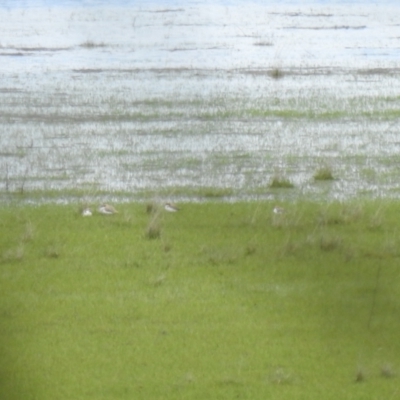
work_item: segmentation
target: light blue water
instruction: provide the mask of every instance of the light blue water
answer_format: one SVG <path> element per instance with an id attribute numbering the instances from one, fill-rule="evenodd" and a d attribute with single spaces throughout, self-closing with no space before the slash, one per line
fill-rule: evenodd
<path id="1" fill-rule="evenodd" d="M 2 35 L 0 39 L 0 71 L 5 72 L 46 72 L 52 70 L 95 68 L 111 69 L 158 68 L 205 68 L 209 69 L 264 68 L 276 65 L 287 68 L 321 67 L 366 68 L 396 67 L 400 58 L 398 13 L 400 6 L 392 2 L 363 2 L 362 8 L 356 1 L 317 1 L 257 2 L 237 1 L 232 2 L 166 1 L 143 2 L 125 1 L 108 2 L 102 1 L 40 1 L 4 1 L 0 6 L 0 19 L 2 27 Z"/>
<path id="2" fill-rule="evenodd" d="M 296 184 L 295 190 L 283 193 L 264 192 L 266 196 L 317 196 L 336 198 L 359 196 L 397 196 L 399 142 L 398 133 L 400 42 L 399 6 L 396 2 L 324 1 L 247 2 L 155 1 L 151 2 L 43 1 L 3 1 L 0 5 L 0 74 L 0 191 L 89 188 L 91 193 L 97 190 L 130 192 L 133 196 L 140 191 L 164 189 L 173 193 L 179 189 L 202 187 L 232 188 L 235 199 L 262 192 L 274 174 L 283 174 Z M 327 185 L 315 185 L 311 177 L 319 165 L 331 165 L 339 179 Z M 283 71 L 284 79 L 270 77 L 274 70 Z"/>

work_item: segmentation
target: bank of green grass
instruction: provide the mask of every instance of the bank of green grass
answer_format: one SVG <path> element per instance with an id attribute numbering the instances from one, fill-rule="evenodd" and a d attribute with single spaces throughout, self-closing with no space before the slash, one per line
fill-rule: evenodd
<path id="1" fill-rule="evenodd" d="M 395 399 L 399 394 L 400 269 L 399 202 L 377 202 L 324 204 L 306 203 L 283 204 L 286 213 L 273 215 L 274 203 L 264 202 L 229 204 L 184 204 L 178 213 L 147 213 L 144 204 L 120 204 L 118 215 L 81 217 L 76 206 L 2 207 L 0 214 L 0 399 L 234 399 Z M 146 230 L 155 217 L 161 235 L 149 240 Z"/>

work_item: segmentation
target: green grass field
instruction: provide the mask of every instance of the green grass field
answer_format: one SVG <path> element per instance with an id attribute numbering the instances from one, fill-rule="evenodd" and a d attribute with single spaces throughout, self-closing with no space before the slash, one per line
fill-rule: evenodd
<path id="1" fill-rule="evenodd" d="M 0 398 L 9 400 L 150 399 L 307 399 L 399 399 L 400 345 L 400 202 L 378 201 L 321 204 L 300 202 L 284 204 L 286 213 L 276 216 L 272 211 L 274 204 L 269 202 L 184 204 L 180 212 L 147 214 L 145 204 L 120 204 L 118 215 L 81 217 L 76 206 L 45 205 L 33 207 L 2 206 L 0 217 Z"/>

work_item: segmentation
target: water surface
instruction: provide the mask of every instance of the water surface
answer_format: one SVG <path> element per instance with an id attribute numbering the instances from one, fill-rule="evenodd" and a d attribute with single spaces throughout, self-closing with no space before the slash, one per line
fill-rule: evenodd
<path id="1" fill-rule="evenodd" d="M 399 79 L 400 25 L 396 19 L 400 8 L 395 2 L 323 1 L 296 2 L 228 1 L 223 2 L 193 1 L 114 2 L 96 1 L 42 1 L 4 1 L 0 7 L 2 34 L 0 41 L 0 189 L 2 193 L 21 191 L 77 190 L 95 198 L 98 193 L 132 199 L 153 195 L 184 198 L 196 197 L 210 188 L 230 199 L 315 197 L 319 198 L 394 197 L 398 195 L 400 141 L 398 137 L 400 112 Z M 267 186 L 276 174 L 290 180 L 295 188 L 273 191 Z M 315 182 L 313 177 L 318 168 L 330 167 L 337 179 L 329 182 Z"/>

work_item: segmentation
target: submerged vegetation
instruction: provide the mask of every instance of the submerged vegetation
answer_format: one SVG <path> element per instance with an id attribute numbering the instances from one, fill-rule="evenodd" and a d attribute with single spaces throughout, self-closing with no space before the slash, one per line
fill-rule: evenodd
<path id="1" fill-rule="evenodd" d="M 146 193 L 162 190 L 186 197 L 213 198 L 247 199 L 261 188 L 269 187 L 273 172 L 277 167 L 284 172 L 288 181 L 296 184 L 290 198 L 305 194 L 324 199 L 328 196 L 343 198 L 356 196 L 379 197 L 382 191 L 393 197 L 397 195 L 398 157 L 396 134 L 399 98 L 392 90 L 396 85 L 396 75 L 374 76 L 363 75 L 364 83 L 357 82 L 356 90 L 337 91 L 338 83 L 344 79 L 341 74 L 315 73 L 285 69 L 285 78 L 272 83 L 271 68 L 260 69 L 240 69 L 224 73 L 194 69 L 111 71 L 74 71 L 74 79 L 65 82 L 50 74 L 43 93 L 28 85 L 24 91 L 8 89 L 0 92 L 1 148 L 0 193 L 39 196 L 44 193 L 57 198 L 59 191 L 74 193 L 91 191 L 120 194 L 124 192 L 129 201 L 146 199 Z M 326 169 L 316 173 L 313 166 L 325 162 L 341 179 L 334 192 L 327 193 L 326 185 L 314 185 L 315 181 L 331 179 Z M 162 96 L 154 93 L 154 81 L 171 91 Z M 203 96 L 201 89 L 209 87 L 209 96 Z M 184 84 L 189 81 L 194 90 L 188 90 Z M 94 95 L 93 101 L 88 101 L 88 92 Z M 376 96 L 364 95 L 375 90 Z M 89 41 L 86 46 L 100 45 Z M 298 88 L 303 87 L 313 88 L 305 91 Z M 386 149 L 383 157 L 380 148 Z"/>
<path id="2" fill-rule="evenodd" d="M 400 325 L 397 312 L 399 308 L 399 202 L 386 200 L 324 203 L 298 202 L 281 204 L 285 212 L 273 214 L 273 202 L 185 204 L 178 213 L 167 213 L 157 202 L 118 204 L 119 214 L 106 216 L 94 213 L 92 217 L 82 217 L 78 207 L 69 205 L 5 206 L 0 211 L 1 230 L 8 233 L 0 236 L 0 368 L 2 380 L 0 397 L 12 400 L 33 397 L 43 399 L 99 398 L 176 399 L 214 398 L 275 399 L 300 398 L 314 399 L 361 398 L 393 398 L 397 392 L 400 351 L 398 336 Z"/>
<path id="3" fill-rule="evenodd" d="M 88 48 L 89 49 L 94 48 L 98 48 L 107 47 L 107 45 L 103 43 L 99 43 L 89 40 L 87 40 L 87 41 L 81 44 L 80 47 Z"/>
<path id="4" fill-rule="evenodd" d="M 283 78 L 284 74 L 283 70 L 280 68 L 276 67 L 276 68 L 271 69 L 271 71 L 269 71 L 269 75 L 274 79 L 279 79 Z"/>

